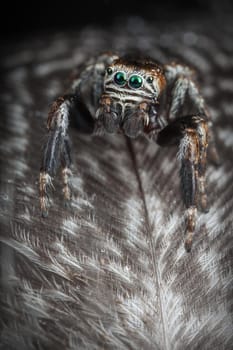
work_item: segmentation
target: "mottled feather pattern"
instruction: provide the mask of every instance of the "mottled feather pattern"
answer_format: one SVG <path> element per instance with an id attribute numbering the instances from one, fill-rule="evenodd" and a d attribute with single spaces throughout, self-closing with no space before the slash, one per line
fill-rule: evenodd
<path id="1" fill-rule="evenodd" d="M 233 237 L 232 233 L 233 183 L 233 135 L 232 111 L 233 69 L 232 25 L 226 22 L 214 28 L 211 22 L 185 22 L 181 28 L 175 24 L 157 26 L 137 19 L 137 34 L 132 30 L 135 19 L 131 18 L 121 26 L 114 25 L 110 31 L 86 27 L 81 31 L 47 36 L 31 42 L 28 48 L 21 44 L 7 51 L 2 62 L 5 71 L 4 90 L 1 94 L 1 196 L 1 349 L 13 350 L 54 349 L 181 350 L 185 349 L 220 350 L 233 349 Z M 200 85 L 214 122 L 222 163 L 220 167 L 208 166 L 207 175 L 210 212 L 199 215 L 192 253 L 187 253 L 184 248 L 184 208 L 180 192 L 178 148 L 161 148 L 152 141 L 141 138 L 132 141 L 121 135 L 93 136 L 80 134 L 74 129 L 70 129 L 73 153 L 72 208 L 64 208 L 61 193 L 60 173 L 51 183 L 52 203 L 48 218 L 42 220 L 39 208 L 38 181 L 42 147 L 46 134 L 46 120 L 49 107 L 55 98 L 63 92 L 72 69 L 100 51 L 112 49 L 122 51 L 133 48 L 145 50 L 147 54 L 165 63 L 173 59 L 184 60 L 199 71 Z"/>

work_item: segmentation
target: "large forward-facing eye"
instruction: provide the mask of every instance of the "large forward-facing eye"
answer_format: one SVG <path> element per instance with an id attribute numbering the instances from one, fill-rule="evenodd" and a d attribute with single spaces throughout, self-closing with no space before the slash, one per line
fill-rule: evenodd
<path id="1" fill-rule="evenodd" d="M 114 80 L 117 85 L 121 85 L 121 86 L 125 85 L 127 81 L 126 76 L 127 75 L 123 72 L 117 72 L 114 77 Z"/>
<path id="2" fill-rule="evenodd" d="M 143 82 L 143 78 L 141 76 L 137 75 L 132 75 L 129 80 L 129 86 L 135 89 L 137 89 L 141 87 Z"/>

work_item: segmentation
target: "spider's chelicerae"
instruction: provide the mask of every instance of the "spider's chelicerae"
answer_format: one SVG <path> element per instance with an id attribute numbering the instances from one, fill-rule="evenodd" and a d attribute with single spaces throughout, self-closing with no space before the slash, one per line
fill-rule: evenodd
<path id="1" fill-rule="evenodd" d="M 92 118 L 95 123 L 94 132 L 104 131 L 110 133 L 123 133 L 129 137 L 134 138 L 141 134 L 152 137 L 159 146 L 177 145 L 180 164 L 180 176 L 185 207 L 186 227 L 186 235 L 185 246 L 187 251 L 191 250 L 192 238 L 195 228 L 197 209 L 207 211 L 207 197 L 205 189 L 205 175 L 208 145 L 208 156 L 213 162 L 218 163 L 218 157 L 214 141 L 210 117 L 204 100 L 199 91 L 194 70 L 187 66 L 179 63 L 171 63 L 163 66 L 151 58 L 136 56 L 119 56 L 113 53 L 103 53 L 88 62 L 78 73 L 73 76 L 72 84 L 68 92 L 54 101 L 49 112 L 47 124 L 48 132 L 48 139 L 45 145 L 40 175 L 40 204 L 43 218 L 48 215 L 48 188 L 58 167 L 62 166 L 64 200 L 69 201 L 71 197 L 69 182 L 71 162 L 68 134 L 69 119 L 71 112 L 75 111 L 77 118 Z"/>

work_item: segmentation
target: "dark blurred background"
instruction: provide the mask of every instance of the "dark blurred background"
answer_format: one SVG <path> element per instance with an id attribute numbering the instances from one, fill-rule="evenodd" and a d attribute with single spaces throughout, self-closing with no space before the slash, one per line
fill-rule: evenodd
<path id="1" fill-rule="evenodd" d="M 114 0 L 101 0 L 97 1 L 83 0 L 57 2 L 47 1 L 47 4 L 42 1 L 30 1 L 27 4 L 19 1 L 15 3 L 9 1 L 4 3 L 5 9 L 1 11 L 1 37 L 8 41 L 13 38 L 23 37 L 40 32 L 63 30 L 82 27 L 85 25 L 97 25 L 105 27 L 110 25 L 114 22 L 130 15 L 139 16 L 151 21 L 176 20 L 183 20 L 189 18 L 212 18 L 220 19 L 226 15 L 230 16 L 233 12 L 233 1 L 229 0 L 189 0 L 185 1 L 177 0 L 172 1 L 164 0 L 156 1 L 158 0 Z"/>

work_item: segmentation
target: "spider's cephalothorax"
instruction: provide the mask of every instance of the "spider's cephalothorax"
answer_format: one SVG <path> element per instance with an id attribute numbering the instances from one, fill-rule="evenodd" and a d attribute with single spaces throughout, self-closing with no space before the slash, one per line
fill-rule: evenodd
<path id="1" fill-rule="evenodd" d="M 67 93 L 60 97 L 53 103 L 49 112 L 47 124 L 48 130 L 48 139 L 45 145 L 40 175 L 40 204 L 43 217 L 47 216 L 49 203 L 48 188 L 58 167 L 62 166 L 64 200 L 69 201 L 71 197 L 69 184 L 71 161 L 68 134 L 69 117 L 74 111 L 78 120 L 93 120 L 95 124 L 94 131 L 119 132 L 134 138 L 140 134 L 148 135 L 154 139 L 160 146 L 177 145 L 180 163 L 180 173 L 184 203 L 186 207 L 186 238 L 185 245 L 188 252 L 191 248 L 192 238 L 195 228 L 197 209 L 207 211 L 207 198 L 205 190 L 205 174 L 207 154 L 207 146 L 210 159 L 216 163 L 219 161 L 213 137 L 212 125 L 207 108 L 197 85 L 195 72 L 186 65 L 175 63 L 162 65 L 149 58 L 122 56 L 111 53 L 103 53 L 89 61 L 73 75 L 73 82 Z"/>
<path id="2" fill-rule="evenodd" d="M 121 130 L 129 137 L 135 137 L 147 130 L 152 123 L 154 128 L 160 128 L 156 107 L 158 103 L 158 99 L 165 86 L 165 78 L 161 67 L 151 60 L 143 58 L 137 59 L 126 56 L 125 57 L 114 60 L 111 65 L 107 67 L 103 81 L 103 92 L 100 101 L 100 106 L 97 111 L 96 116 L 98 120 L 98 126 L 102 123 L 106 131 L 111 133 L 116 131 Z"/>

